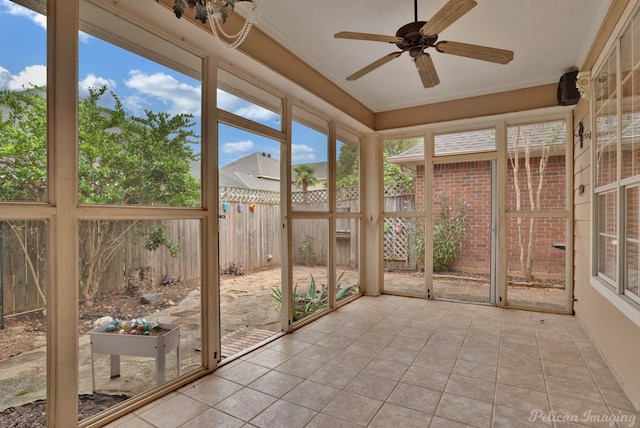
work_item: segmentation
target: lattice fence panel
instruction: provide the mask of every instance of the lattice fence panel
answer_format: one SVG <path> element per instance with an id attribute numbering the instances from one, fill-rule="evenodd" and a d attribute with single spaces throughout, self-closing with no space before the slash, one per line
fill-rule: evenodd
<path id="1" fill-rule="evenodd" d="M 328 194 L 326 189 L 319 190 L 303 192 L 292 192 L 292 203 L 296 204 L 300 204 L 309 203 L 307 204 L 323 203 L 328 200 Z M 304 198 L 306 194 L 306 199 Z"/>
<path id="2" fill-rule="evenodd" d="M 384 225 L 384 256 L 385 260 L 402 261 L 408 261 L 409 255 L 409 251 L 407 225 L 408 219 L 400 218 L 385 218 Z"/>
<path id="3" fill-rule="evenodd" d="M 414 181 L 401 181 L 399 182 L 384 182 L 384 196 L 414 195 Z"/>
<path id="4" fill-rule="evenodd" d="M 219 197 L 221 201 L 234 202 L 256 203 L 275 204 L 280 204 L 280 193 L 268 191 L 231 187 L 221 187 L 219 191 Z"/>

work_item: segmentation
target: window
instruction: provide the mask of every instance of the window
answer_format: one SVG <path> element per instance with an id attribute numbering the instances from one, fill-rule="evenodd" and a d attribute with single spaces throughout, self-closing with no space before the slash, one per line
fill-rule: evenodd
<path id="1" fill-rule="evenodd" d="M 594 149 L 596 219 L 594 229 L 594 274 L 617 293 L 636 303 L 640 303 L 638 272 L 640 268 L 639 240 L 640 218 L 639 212 L 640 182 L 640 86 L 640 11 L 636 11 L 622 32 L 617 43 L 594 75 L 594 91 L 593 109 L 595 116 Z"/>

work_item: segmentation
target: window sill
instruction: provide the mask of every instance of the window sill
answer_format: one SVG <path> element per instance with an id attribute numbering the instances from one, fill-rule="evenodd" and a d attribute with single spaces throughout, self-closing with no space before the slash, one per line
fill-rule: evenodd
<path id="1" fill-rule="evenodd" d="M 590 285 L 597 291 L 618 310 L 637 326 L 640 327 L 640 306 L 624 295 L 619 295 L 607 285 L 604 284 L 601 280 L 596 277 L 590 277 Z"/>

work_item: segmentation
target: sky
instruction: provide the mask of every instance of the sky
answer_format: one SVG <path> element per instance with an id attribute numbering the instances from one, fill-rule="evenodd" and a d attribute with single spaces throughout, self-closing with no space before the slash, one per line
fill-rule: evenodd
<path id="1" fill-rule="evenodd" d="M 200 135 L 200 103 L 201 85 L 200 81 L 85 33 L 79 33 L 79 77 L 78 88 L 80 98 L 88 95 L 88 88 L 106 86 L 118 95 L 126 111 L 134 115 L 143 115 L 144 109 L 173 114 L 186 113 L 194 115 L 196 123 L 195 133 Z M 7 0 L 0 0 L 0 38 L 3 42 L 0 52 L 0 90 L 20 90 L 31 85 L 46 86 L 46 17 Z M 251 133 L 226 126 L 221 126 L 219 137 L 219 165 L 223 166 L 234 160 L 254 152 L 265 152 L 280 159 L 280 143 Z M 293 124 L 292 164 L 327 161 L 327 136 L 297 123 Z M 280 116 L 272 112 L 218 89 L 218 107 L 273 128 L 280 129 Z M 103 105 L 112 106 L 114 101 L 111 97 L 102 100 Z M 194 145 L 193 151 L 200 153 L 200 145 Z"/>

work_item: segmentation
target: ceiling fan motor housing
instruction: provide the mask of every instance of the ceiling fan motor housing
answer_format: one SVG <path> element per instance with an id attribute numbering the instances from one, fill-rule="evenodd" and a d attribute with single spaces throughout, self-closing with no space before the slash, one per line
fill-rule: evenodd
<path id="1" fill-rule="evenodd" d="M 426 23 L 426 21 L 416 21 L 405 25 L 398 29 L 395 36 L 402 38 L 403 42 L 396 43 L 396 46 L 404 51 L 409 51 L 411 56 L 414 57 L 420 54 L 426 48 L 434 46 L 438 38 L 438 35 L 433 35 L 423 36 L 419 31 Z"/>

